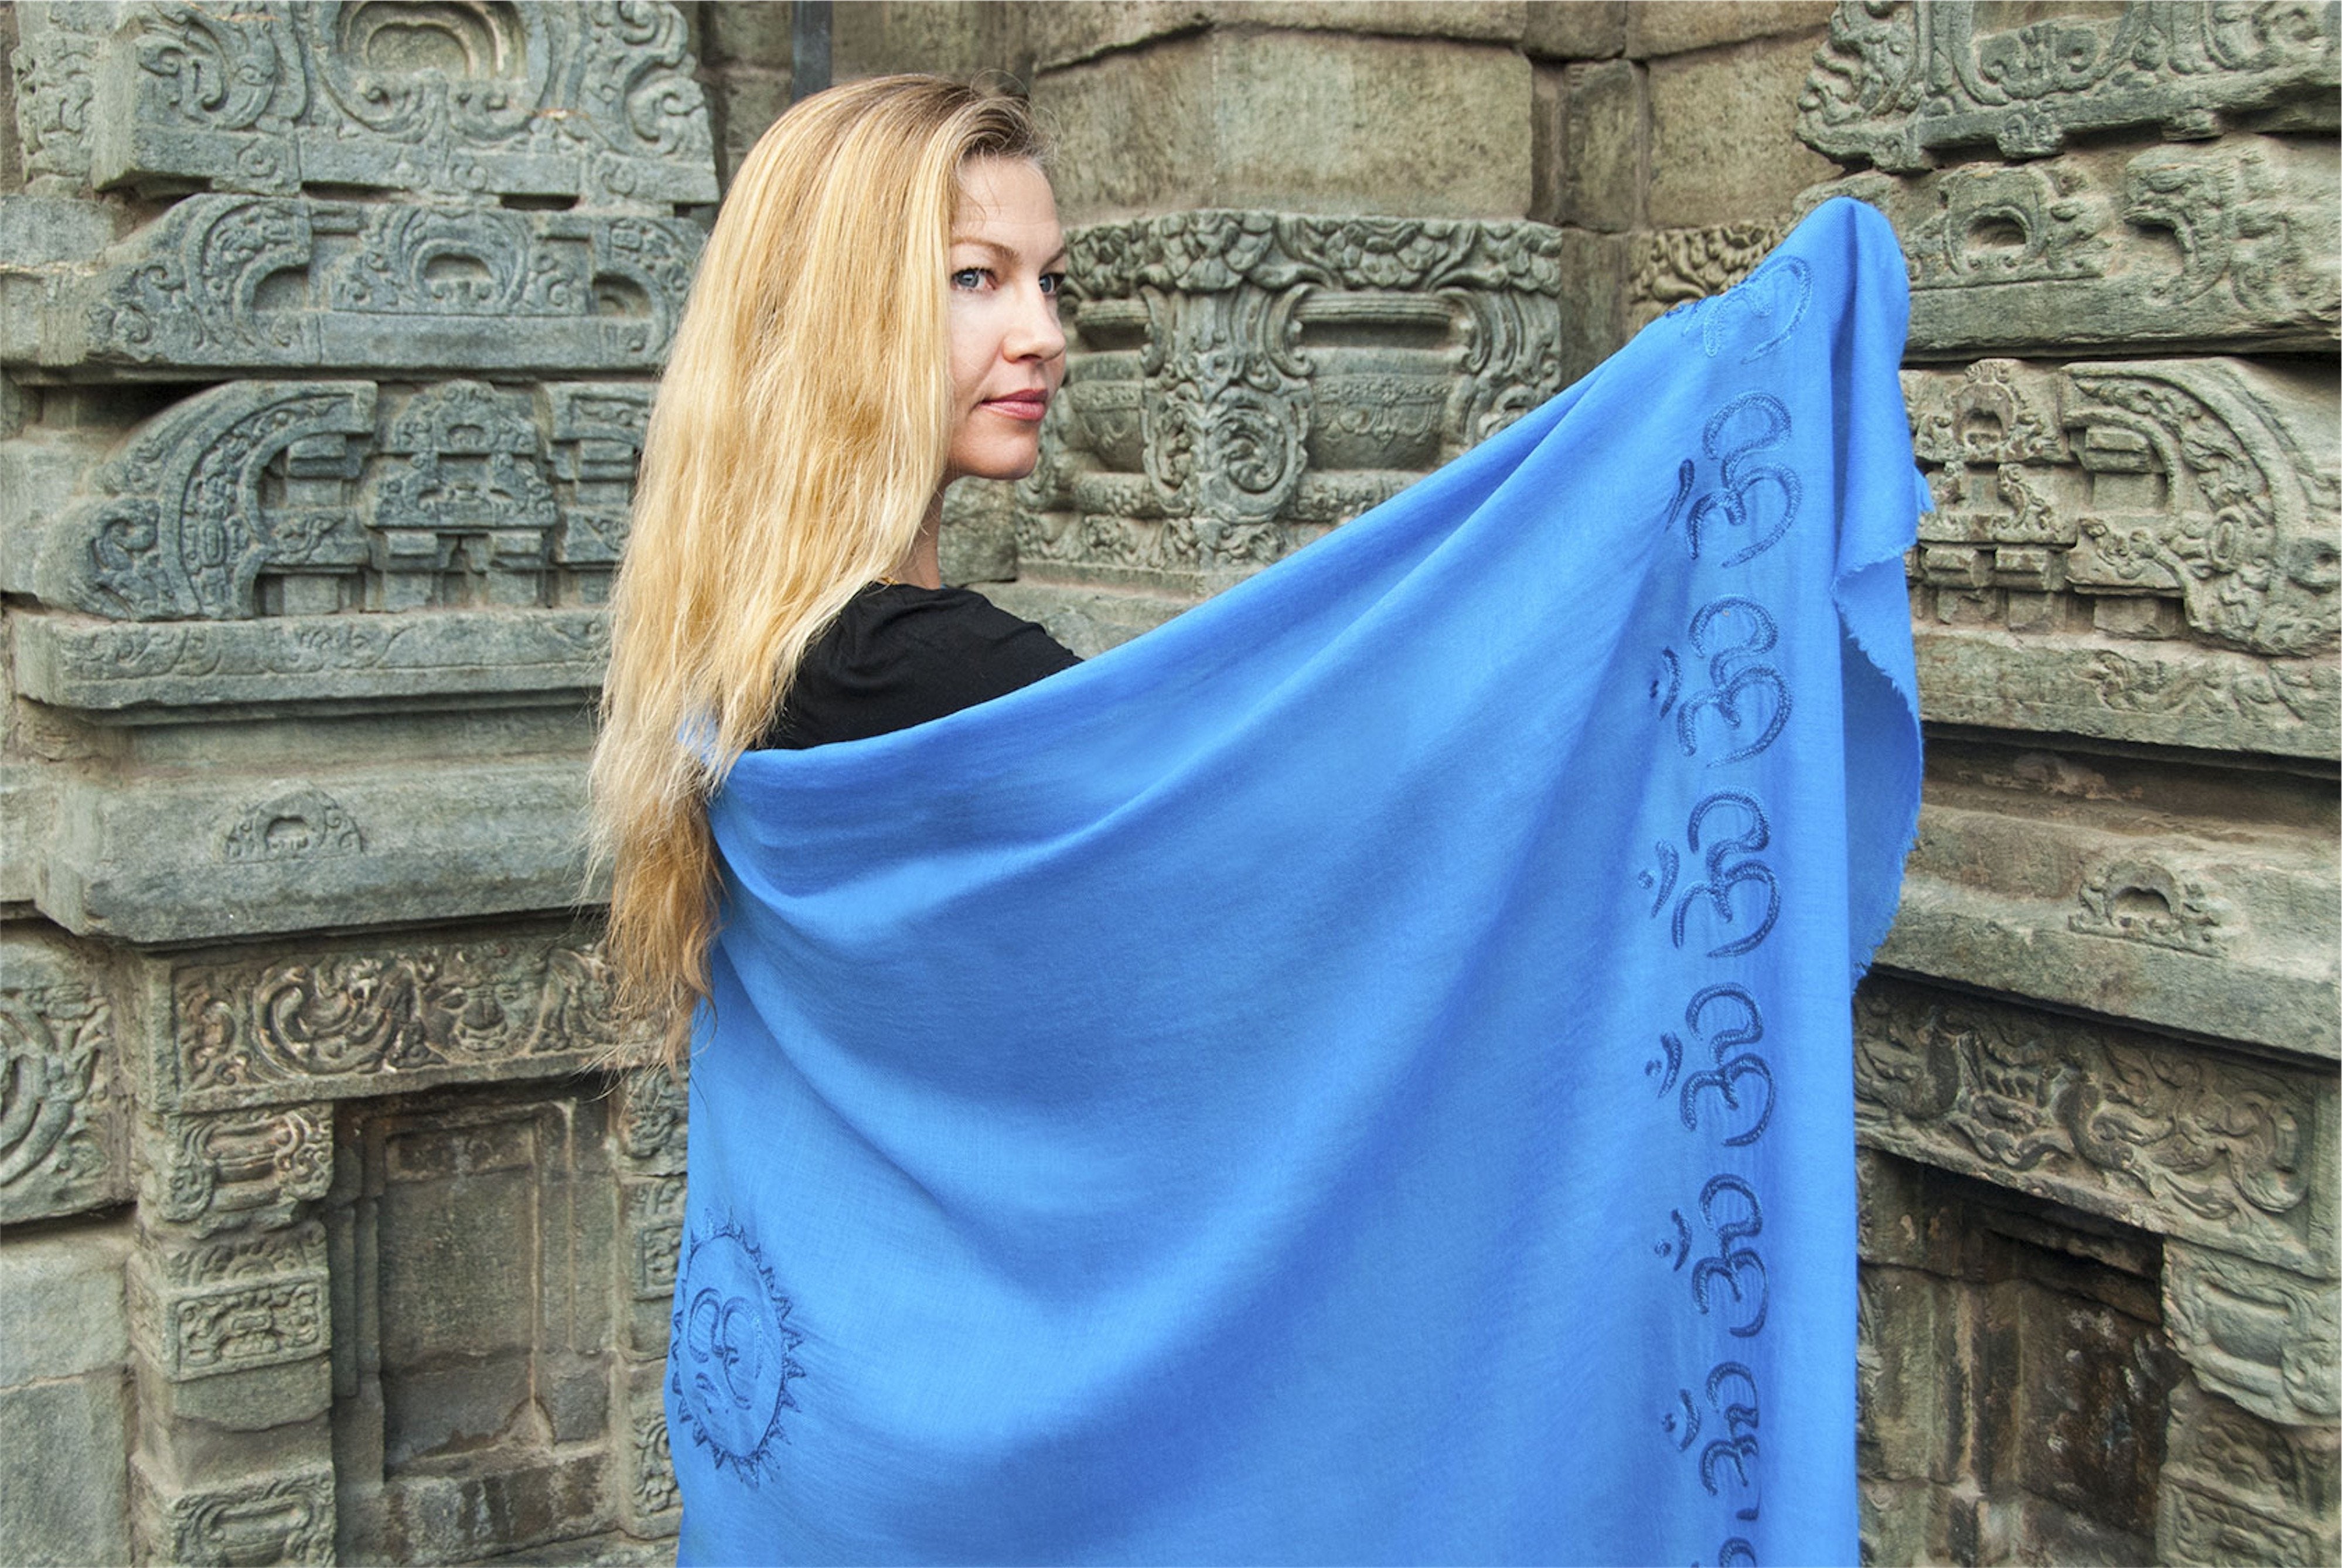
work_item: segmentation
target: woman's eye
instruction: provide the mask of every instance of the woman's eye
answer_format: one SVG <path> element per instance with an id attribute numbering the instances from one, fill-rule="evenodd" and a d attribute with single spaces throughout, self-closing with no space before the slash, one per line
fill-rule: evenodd
<path id="1" fill-rule="evenodd" d="M 1064 272 L 1055 272 L 1042 275 L 1040 281 L 1042 291 L 1045 295 L 1053 297 L 1062 295 L 1065 287 L 1066 275 Z"/>
<path id="2" fill-rule="evenodd" d="M 954 272 L 951 275 L 951 285 L 957 289 L 974 290 L 981 288 L 989 279 L 988 271 L 981 268 L 964 268 Z"/>

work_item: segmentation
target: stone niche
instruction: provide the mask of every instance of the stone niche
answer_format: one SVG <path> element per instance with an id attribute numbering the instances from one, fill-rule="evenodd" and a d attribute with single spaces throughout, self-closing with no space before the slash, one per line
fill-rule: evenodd
<path id="1" fill-rule="evenodd" d="M 0 198 L 0 565 L 9 694 L 0 794 L 10 824 L 0 864 L 0 1251 L 12 1325 L 52 1283 L 87 1327 L 6 1334 L 10 1489 L 0 1516 L 14 1557 L 49 1562 L 455 1562 L 574 1540 L 577 1553 L 656 1556 L 676 1515 L 657 1393 L 683 1167 L 680 1092 L 661 1074 L 613 1080 L 595 1066 L 621 1047 L 592 919 L 580 919 L 582 765 L 644 422 L 717 186 L 688 13 L 672 5 L 60 3 L 14 7 L 13 99 L 24 185 Z"/>

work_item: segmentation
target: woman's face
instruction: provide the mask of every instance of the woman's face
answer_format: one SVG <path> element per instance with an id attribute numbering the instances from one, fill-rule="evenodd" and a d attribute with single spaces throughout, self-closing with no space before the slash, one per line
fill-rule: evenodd
<path id="1" fill-rule="evenodd" d="M 1030 473 L 1037 462 L 1041 420 L 1065 374 L 1066 340 L 1058 320 L 1058 296 L 1064 282 L 1065 245 L 1049 184 L 1037 167 L 1023 159 L 989 157 L 970 160 L 960 172 L 961 196 L 949 252 L 948 328 L 955 419 L 945 478 L 1017 479 Z"/>

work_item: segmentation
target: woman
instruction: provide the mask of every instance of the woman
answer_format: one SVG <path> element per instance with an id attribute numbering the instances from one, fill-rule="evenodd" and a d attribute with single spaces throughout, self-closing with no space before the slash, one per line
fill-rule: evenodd
<path id="1" fill-rule="evenodd" d="M 1019 479 L 1037 462 L 1040 423 L 1065 375 L 1065 340 L 1056 314 L 1066 257 L 1037 127 L 1023 102 L 931 76 L 893 76 L 847 85 L 807 98 L 769 129 L 744 162 L 707 245 L 650 422 L 627 552 L 614 596 L 613 647 L 593 776 L 599 838 L 614 871 L 609 939 L 628 1006 L 658 1021 L 671 1058 L 679 1059 L 705 981 L 716 888 L 704 801 L 743 750 L 856 740 L 912 725 L 1002 694 L 1077 662 L 1043 631 L 939 580 L 938 537 L 944 492 L 956 478 Z M 676 744 L 686 732 L 704 735 L 702 750 Z"/>
<path id="2" fill-rule="evenodd" d="M 846 87 L 793 110 L 749 160 L 713 237 L 655 416 L 618 607 L 596 804 L 616 870 L 611 943 L 629 991 L 679 1053 L 694 1023 L 688 1176 L 664 1387 L 685 1562 L 1850 1562 L 1854 1554 L 1853 1225 L 1847 977 L 1884 933 L 1919 778 L 1902 553 L 1913 536 L 1911 451 L 1898 386 L 1906 275 L 1883 219 L 1847 202 L 1817 212 L 1734 303 L 1645 333 L 1602 370 L 1375 512 L 1147 634 L 1076 668 L 1037 633 L 938 588 L 935 529 L 952 478 L 1024 474 L 1064 353 L 1053 312 L 1061 241 L 1021 108 L 928 79 Z"/>

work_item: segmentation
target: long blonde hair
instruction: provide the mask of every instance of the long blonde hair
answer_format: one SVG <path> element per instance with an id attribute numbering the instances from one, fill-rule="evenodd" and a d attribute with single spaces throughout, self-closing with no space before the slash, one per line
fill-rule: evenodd
<path id="1" fill-rule="evenodd" d="M 1026 105 L 1015 98 L 931 75 L 856 81 L 806 98 L 770 126 L 740 166 L 703 255 L 648 424 L 626 554 L 613 591 L 612 647 L 590 776 L 595 861 L 613 876 L 607 940 L 623 1013 L 659 1031 L 671 1063 L 686 1053 L 694 1003 L 706 997 L 718 883 L 706 801 L 776 713 L 805 651 L 862 585 L 890 572 L 909 551 L 942 479 L 953 429 L 945 308 L 948 250 L 962 165 L 976 156 L 1042 158 L 1045 144 Z"/>

